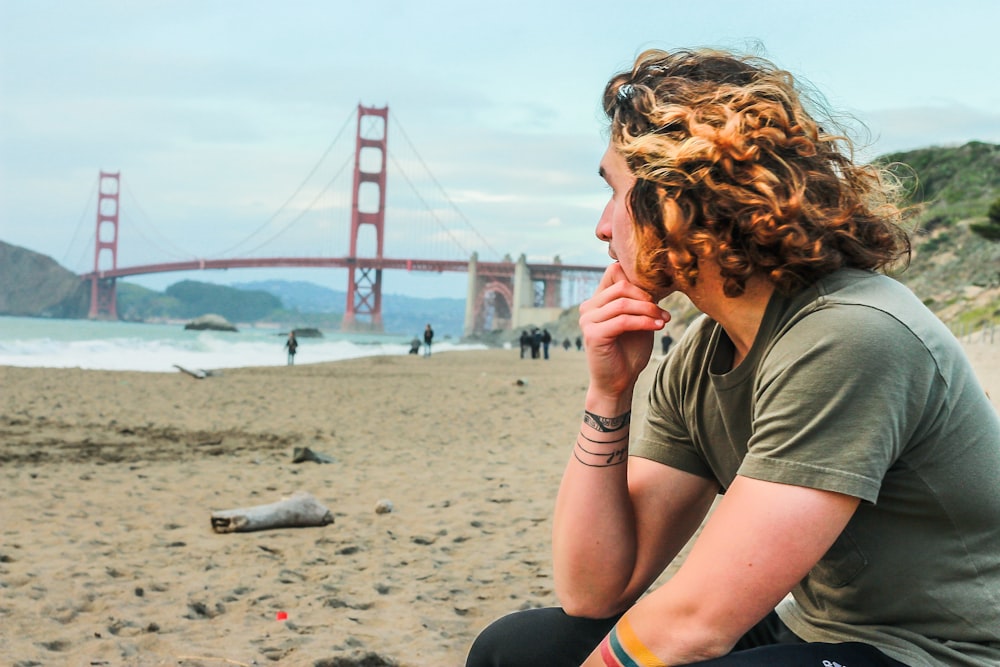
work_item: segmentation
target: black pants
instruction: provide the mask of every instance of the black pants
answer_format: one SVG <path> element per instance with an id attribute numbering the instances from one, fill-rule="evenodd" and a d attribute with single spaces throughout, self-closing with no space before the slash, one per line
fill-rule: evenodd
<path id="1" fill-rule="evenodd" d="M 619 617 L 597 620 L 567 616 L 560 608 L 544 608 L 517 612 L 501 618 L 486 628 L 474 642 L 467 659 L 466 667 L 579 667 L 616 623 Z M 725 656 L 693 664 L 710 667 L 907 667 L 902 663 L 890 658 L 871 645 L 856 642 L 840 643 L 807 643 L 795 636 L 772 612 L 740 639 L 731 653 Z"/>

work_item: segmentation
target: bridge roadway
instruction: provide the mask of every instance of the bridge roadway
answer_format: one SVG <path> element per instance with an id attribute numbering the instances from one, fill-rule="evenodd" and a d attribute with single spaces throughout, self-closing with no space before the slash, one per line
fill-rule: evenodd
<path id="1" fill-rule="evenodd" d="M 92 272 L 80 276 L 83 280 L 104 279 L 146 274 L 198 270 L 219 270 L 243 268 L 290 267 L 309 268 L 338 268 L 385 269 L 433 272 L 469 272 L 469 261 L 449 260 L 373 258 L 349 257 L 285 257 L 273 258 L 198 259 L 175 262 L 123 267 Z M 531 274 L 538 279 L 547 277 L 556 278 L 567 272 L 602 273 L 605 268 L 588 265 L 548 264 L 531 264 Z M 480 276 L 507 277 L 514 275 L 516 263 L 512 261 L 496 262 L 477 261 L 477 271 Z"/>
<path id="2" fill-rule="evenodd" d="M 432 272 L 464 272 L 470 275 L 464 330 L 467 335 L 481 329 L 485 294 L 499 295 L 506 303 L 509 315 L 501 328 L 517 328 L 523 324 L 544 322 L 558 317 L 560 309 L 560 285 L 564 278 L 583 274 L 600 275 L 606 267 L 554 263 L 528 265 L 523 255 L 517 261 L 481 262 L 474 256 L 470 261 L 347 257 L 300 257 L 201 259 L 113 268 L 91 272 L 79 277 L 92 283 L 90 318 L 100 318 L 102 313 L 115 318 L 115 279 L 128 276 L 157 273 L 200 270 L 218 270 L 271 267 L 326 268 L 358 269 L 364 272 L 372 270 L 398 270 Z M 362 315 L 371 315 L 373 323 L 381 323 L 380 288 L 375 286 L 375 291 L 363 296 L 360 303 L 369 309 Z M 358 283 L 354 283 L 352 292 L 349 278 L 348 304 L 345 311 L 351 324 L 359 302 L 357 298 Z M 535 305 L 536 291 L 532 284 L 533 280 L 543 282 L 544 305 Z"/>

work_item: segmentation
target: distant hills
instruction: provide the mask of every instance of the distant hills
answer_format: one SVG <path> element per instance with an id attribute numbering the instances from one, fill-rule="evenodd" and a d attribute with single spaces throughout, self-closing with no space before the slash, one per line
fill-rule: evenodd
<path id="1" fill-rule="evenodd" d="M 190 319 L 206 313 L 218 314 L 235 323 L 278 322 L 291 328 L 310 327 L 325 330 L 339 330 L 346 303 L 346 294 L 304 281 L 269 280 L 238 283 L 228 286 L 187 280 L 171 285 L 163 294 L 121 281 L 118 286 L 118 312 L 122 319 L 145 321 L 156 319 Z M 383 329 L 388 334 L 421 335 L 426 323 L 432 323 L 439 338 L 462 336 L 464 323 L 464 300 L 443 298 L 425 299 L 389 294 L 382 294 Z"/>
<path id="2" fill-rule="evenodd" d="M 464 328 L 465 300 L 453 298 L 422 298 L 383 293 L 382 298 L 383 327 L 386 332 L 421 335 L 426 324 L 431 323 L 438 337 L 461 337 Z M 284 307 L 307 316 L 336 313 L 338 321 L 346 306 L 346 292 L 333 290 L 305 281 L 267 280 L 235 283 L 231 287 L 242 290 L 266 292 L 280 299 Z"/>
<path id="3" fill-rule="evenodd" d="M 897 277 L 911 288 L 940 318 L 957 330 L 1000 320 L 1000 244 L 970 232 L 970 226 L 986 222 L 989 206 L 1000 198 L 1000 146 L 974 141 L 958 147 L 934 147 L 882 156 L 878 161 L 891 166 L 915 210 L 912 264 Z M 329 330 L 339 329 L 347 294 L 304 281 L 271 280 L 239 283 L 229 287 L 194 281 L 177 282 L 162 293 L 123 281 L 118 282 L 118 307 L 120 318 L 135 320 L 189 319 L 206 313 L 216 313 L 234 322 L 274 321 L 291 327 L 313 327 Z M 51 258 L 0 241 L 0 314 L 41 317 L 86 318 L 89 304 L 89 287 Z M 460 337 L 463 331 L 465 300 L 445 298 L 425 299 L 383 293 L 383 315 L 385 332 L 417 336 L 429 321 L 440 337 Z M 576 315 L 569 312 L 551 327 L 559 336 L 575 337 Z M 685 320 L 693 314 L 682 307 L 674 314 L 678 321 Z"/>

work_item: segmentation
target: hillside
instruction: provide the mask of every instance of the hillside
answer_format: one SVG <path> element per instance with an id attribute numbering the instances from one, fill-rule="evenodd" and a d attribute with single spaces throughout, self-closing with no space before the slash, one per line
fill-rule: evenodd
<path id="1" fill-rule="evenodd" d="M 86 317 L 89 309 L 90 294 L 88 285 L 84 283 L 72 272 L 62 267 L 54 260 L 46 256 L 0 241 L 0 315 L 50 317 L 71 319 Z"/>
<path id="2" fill-rule="evenodd" d="M 959 147 L 931 148 L 887 155 L 880 159 L 884 164 L 897 165 L 892 169 L 900 179 L 910 202 L 918 212 L 914 219 L 913 254 L 910 266 L 896 277 L 906 284 L 944 321 L 957 331 L 966 328 L 977 328 L 990 321 L 1000 321 L 1000 242 L 992 242 L 970 232 L 970 224 L 986 222 L 989 205 L 1000 197 L 1000 145 L 971 142 Z"/>

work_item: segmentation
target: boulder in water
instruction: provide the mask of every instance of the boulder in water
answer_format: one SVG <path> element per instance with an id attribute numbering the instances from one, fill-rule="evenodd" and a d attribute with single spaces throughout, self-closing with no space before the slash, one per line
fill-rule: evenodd
<path id="1" fill-rule="evenodd" d="M 323 333 L 317 328 L 305 327 L 303 328 L 295 328 L 293 330 L 297 338 L 323 338 Z"/>
<path id="2" fill-rule="evenodd" d="M 216 314 L 206 314 L 194 319 L 185 325 L 185 330 L 208 330 L 238 332 L 237 328 L 223 317 Z"/>

